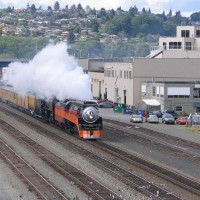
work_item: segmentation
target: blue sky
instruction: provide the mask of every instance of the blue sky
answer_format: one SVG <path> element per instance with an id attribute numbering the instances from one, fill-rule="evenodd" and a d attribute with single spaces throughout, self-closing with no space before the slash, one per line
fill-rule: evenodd
<path id="1" fill-rule="evenodd" d="M 78 5 L 76 4 L 81 3 L 82 7 L 84 8 L 88 5 L 92 8 L 101 9 L 99 8 L 112 9 L 110 8 L 116 9 L 121 6 L 122 10 L 128 10 L 132 5 L 132 8 L 135 4 L 136 6 L 139 10 L 142 10 L 142 8 L 151 9 L 152 13 L 162 13 L 164 10 L 167 14 L 171 8 L 174 14 L 176 11 L 180 11 L 182 15 L 187 16 L 189 16 L 191 13 L 200 11 L 200 0 L 146 0 L 115 0 L 111 1 L 105 0 L 83 0 L 85 1 L 77 0 L 72 0 L 68 1 L 64 0 L 58 0 L 58 1 L 63 9 L 66 5 L 70 6 L 73 4 Z M 29 2 L 29 5 L 35 4 L 37 6 L 35 7 L 42 6 L 45 10 L 46 6 L 53 6 L 56 1 L 57 0 L 0 0 L 0 6 L 1 8 L 10 6 L 14 6 L 16 8 L 26 8 L 26 6 Z"/>

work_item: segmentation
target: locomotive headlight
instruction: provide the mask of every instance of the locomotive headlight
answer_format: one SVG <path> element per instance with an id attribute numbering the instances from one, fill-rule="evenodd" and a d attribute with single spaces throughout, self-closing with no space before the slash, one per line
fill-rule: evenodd
<path id="1" fill-rule="evenodd" d="M 92 119 L 94 118 L 93 115 L 89 115 L 89 118 Z"/>
<path id="2" fill-rule="evenodd" d="M 95 107 L 89 106 L 90 107 L 86 107 L 83 111 L 82 116 L 85 122 L 86 121 L 88 123 L 94 123 L 98 118 L 98 111 Z"/>
<path id="3" fill-rule="evenodd" d="M 89 114 L 89 118 L 92 119 L 94 118 L 94 113 L 91 111 Z"/>

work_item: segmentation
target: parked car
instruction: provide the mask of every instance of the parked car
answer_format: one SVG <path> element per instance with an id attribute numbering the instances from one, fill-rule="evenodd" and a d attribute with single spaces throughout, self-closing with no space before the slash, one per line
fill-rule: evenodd
<path id="1" fill-rule="evenodd" d="M 111 102 L 106 101 L 108 102 L 103 102 L 97 103 L 98 107 L 103 108 L 114 108 L 114 104 Z"/>
<path id="2" fill-rule="evenodd" d="M 149 115 L 148 119 L 147 117 L 147 122 L 152 123 L 159 123 L 159 118 L 155 115 Z"/>
<path id="3" fill-rule="evenodd" d="M 162 118 L 163 113 L 160 111 L 153 111 L 152 113 L 158 117 L 158 118 Z"/>
<path id="4" fill-rule="evenodd" d="M 130 122 L 137 123 L 142 123 L 143 121 L 143 120 L 142 116 L 136 114 L 132 114 L 130 118 Z"/>
<path id="5" fill-rule="evenodd" d="M 175 121 L 178 117 L 178 114 L 174 111 L 176 110 L 170 109 L 168 109 L 164 111 L 164 113 L 168 113 L 172 115 L 175 119 Z"/>
<path id="6" fill-rule="evenodd" d="M 174 116 L 168 113 L 164 113 L 166 114 L 163 114 L 162 119 L 162 123 L 167 124 L 175 124 L 175 118 L 173 117 Z"/>
<path id="7" fill-rule="evenodd" d="M 176 119 L 176 124 L 182 125 L 186 125 L 188 122 L 188 117 L 180 117 Z"/>
<path id="8" fill-rule="evenodd" d="M 96 101 L 97 103 L 108 102 L 108 100 L 106 99 L 101 99 Z"/>

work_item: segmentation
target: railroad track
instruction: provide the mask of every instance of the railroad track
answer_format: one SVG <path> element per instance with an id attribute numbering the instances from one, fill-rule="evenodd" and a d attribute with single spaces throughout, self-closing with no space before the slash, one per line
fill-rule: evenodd
<path id="1" fill-rule="evenodd" d="M 115 124 L 117 123 L 116 122 L 112 123 L 109 119 L 109 122 L 104 122 L 104 126 L 106 126 L 118 131 L 119 130 L 121 131 L 120 134 L 130 138 L 131 139 L 141 141 L 141 140 L 145 143 L 149 143 L 154 144 L 158 147 L 160 147 L 163 149 L 172 151 L 178 155 L 184 157 L 184 159 L 186 159 L 200 163 L 200 144 L 189 141 L 172 136 L 161 133 L 158 133 L 144 128 L 140 128 L 140 130 L 136 130 L 132 131 L 132 129 L 124 128 L 125 127 L 133 127 L 129 125 L 124 123 Z"/>
<path id="2" fill-rule="evenodd" d="M 60 193 L 58 189 L 51 183 L 41 175 L 32 167 L 15 152 L 14 151 L 11 147 L 2 140 L 0 138 L 0 155 L 15 171 L 18 176 L 29 186 L 29 190 L 35 192 L 36 194 L 40 199 L 49 200 L 53 199 L 66 200 L 68 199 L 64 194 Z"/>
<path id="3" fill-rule="evenodd" d="M 109 145 L 103 142 L 100 142 L 92 143 L 88 141 L 87 142 L 98 148 L 110 153 L 115 156 L 129 162 L 131 162 L 139 167 L 152 172 L 176 184 L 177 184 L 186 189 L 196 193 L 198 195 L 200 195 L 200 182 L 195 181 L 187 177 L 172 171 L 157 164 L 152 163 L 147 160 L 136 155 L 131 154 L 109 144 Z"/>
<path id="4" fill-rule="evenodd" d="M 118 178 L 127 184 L 132 184 L 132 187 L 147 195 L 148 195 L 161 198 L 166 198 L 164 195 L 168 195 L 167 199 L 171 199 L 169 195 L 169 192 L 169 191 L 160 192 L 164 188 L 155 187 L 155 191 L 148 191 L 149 185 L 151 189 L 153 188 L 152 183 L 150 183 L 144 180 L 141 180 L 140 177 L 135 176 L 134 178 L 132 177 L 132 179 L 138 180 L 138 181 L 143 184 L 137 185 L 137 183 L 132 181 L 132 183 L 126 178 L 132 176 L 134 176 L 129 173 L 128 175 L 127 172 L 123 171 L 125 169 L 119 169 L 119 166 L 117 166 L 112 163 L 105 163 L 100 159 L 97 158 L 95 154 L 90 155 L 91 153 L 84 150 L 83 149 L 77 150 L 78 147 L 72 144 L 67 141 L 63 141 L 63 137 L 59 139 L 55 134 L 48 131 L 46 134 L 47 137 L 50 137 L 57 141 L 65 147 L 75 151 L 80 154 L 87 157 L 89 159 L 97 164 L 96 160 L 99 160 L 99 165 L 105 169 L 113 172 L 115 176 L 118 176 Z M 146 161 L 140 159 L 140 163 L 138 161 L 139 159 L 135 157 L 131 154 L 126 154 L 128 153 L 112 147 L 107 145 L 103 143 L 102 142 L 98 148 L 103 147 L 105 152 L 105 150 L 110 152 L 111 153 L 116 155 L 126 161 L 134 163 L 134 165 L 137 161 L 139 165 L 151 171 L 153 171 L 160 174 L 160 173 L 164 174 L 162 175 L 165 179 L 167 177 L 168 173 L 161 173 L 166 171 L 167 170 L 151 163 L 146 163 Z M 199 183 L 195 182 L 184 177 L 179 176 L 174 179 L 173 178 L 174 174 L 170 174 L 168 177 L 168 180 L 170 176 L 170 181 L 174 181 L 176 183 L 174 184 L 179 184 L 183 187 L 191 191 L 191 190 L 199 194 Z M 44 134 L 47 130 L 44 129 L 40 127 L 40 131 L 39 132 Z M 30 122 L 25 122 L 30 126 L 35 127 L 34 123 Z M 173 199 L 181 199 L 181 198 L 174 195 Z M 124 177 L 121 175 L 124 174 Z M 108 166 L 107 168 L 104 166 Z M 27 120 L 22 119 L 25 121 Z M 112 170 L 109 169 L 114 169 Z M 158 193 L 159 190 L 159 195 Z"/>
<path id="5" fill-rule="evenodd" d="M 119 196 L 89 176 L 85 174 L 76 168 L 57 156 L 52 153 L 19 131 L 10 125 L 5 122 L 1 120 L 0 121 L 1 127 L 6 131 L 10 133 L 15 139 L 21 142 L 21 141 L 34 151 L 40 158 L 46 162 L 56 171 L 65 177 L 87 194 L 89 198 L 91 198 L 95 200 L 103 200 L 101 199 L 110 200 L 117 200 L 122 198 Z M 46 199 L 50 199 L 53 197 L 55 196 L 55 199 L 63 199 L 50 194 L 50 198 Z M 6 150 L 2 149 L 1 149 L 2 154 Z M 21 173 L 24 177 L 23 171 L 22 169 Z M 43 187 L 41 187 L 41 192 L 43 191 Z M 37 181 L 37 177 L 33 180 Z M 37 186 L 40 188 L 40 185 Z M 20 159 L 19 156 L 18 159 Z M 47 192 L 42 192 L 45 193 Z"/>
<path id="6" fill-rule="evenodd" d="M 152 198 L 153 199 L 171 199 L 176 200 L 182 199 L 182 198 L 161 187 L 156 185 L 153 183 L 148 181 L 143 178 L 138 176 L 131 172 L 130 172 L 123 168 L 105 159 L 100 157 L 97 155 L 77 146 L 70 142 L 65 140 L 57 135 L 56 135 L 41 127 L 37 127 L 37 129 L 40 129 L 40 133 L 49 137 L 55 141 L 60 143 L 61 144 L 66 148 L 67 148 L 76 153 L 85 157 L 90 160 L 93 164 L 94 163 L 99 166 L 104 170 L 108 171 L 111 174 L 116 177 L 123 182 L 127 184 L 131 187 L 145 195 Z M 35 150 L 39 151 L 41 153 L 49 155 L 49 152 L 45 153 L 46 150 L 39 145 L 38 149 L 38 144 L 33 141 L 25 136 L 22 136 L 19 132 L 9 125 L 2 121 L 1 124 L 3 124 L 8 128 L 6 129 L 10 129 L 10 134 L 12 134 L 14 137 L 19 138 L 25 142 Z M 52 157 L 51 155 L 49 160 L 45 159 L 49 164 L 53 161 Z M 106 198 L 102 198 L 105 199 L 110 199 L 108 197 L 109 197 L 110 197 L 115 196 L 115 194 L 108 193 L 109 196 Z M 28 123 L 30 127 L 31 126 L 35 126 L 36 125 L 31 122 L 25 122 Z M 62 163 L 60 159 L 57 163 L 55 159 L 56 165 L 59 165 L 59 163 Z M 96 191 L 100 190 L 95 188 L 95 192 Z M 94 182 L 92 181 L 88 181 L 92 183 Z M 14 135 L 11 133 L 16 133 Z M 78 176 L 79 177 L 80 176 L 77 172 Z"/>
<path id="7" fill-rule="evenodd" d="M 128 129 L 125 130 L 124 127 L 134 127 L 133 125 L 125 124 L 127 123 L 118 122 L 111 120 L 106 120 L 105 122 L 104 120 L 104 125 L 112 128 L 118 130 L 122 131 L 121 134 L 130 134 L 127 136 L 132 137 L 137 137 L 140 139 L 142 139 L 153 142 L 157 144 L 161 145 L 166 148 L 167 147 L 176 151 L 184 153 L 185 156 L 187 153 L 187 157 L 195 157 L 195 158 L 200 160 L 200 144 L 190 141 L 175 137 L 176 136 L 167 135 L 163 133 L 159 133 L 155 131 L 150 130 L 145 128 L 141 128 L 138 130 L 131 131 L 133 130 L 128 131 Z"/>

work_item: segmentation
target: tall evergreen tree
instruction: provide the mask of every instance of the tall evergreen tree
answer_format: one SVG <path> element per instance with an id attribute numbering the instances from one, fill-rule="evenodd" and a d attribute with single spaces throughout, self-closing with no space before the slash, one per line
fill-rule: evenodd
<path id="1" fill-rule="evenodd" d="M 147 12 L 145 8 L 142 9 L 142 14 L 146 14 Z"/>
<path id="2" fill-rule="evenodd" d="M 133 16 L 137 14 L 138 13 L 138 9 L 135 5 L 134 7 L 130 7 L 129 12 L 130 15 Z"/>
<path id="3" fill-rule="evenodd" d="M 172 17 L 172 11 L 171 8 L 168 14 L 169 17 Z"/>
<path id="4" fill-rule="evenodd" d="M 8 8 L 5 10 L 9 13 L 12 13 L 13 11 L 13 10 L 9 5 Z"/>
<path id="5" fill-rule="evenodd" d="M 32 4 L 30 8 L 31 12 L 31 13 L 35 13 L 37 9 L 36 10 L 35 4 Z"/>
<path id="6" fill-rule="evenodd" d="M 73 32 L 74 31 L 69 31 L 69 33 L 67 37 L 67 41 L 70 43 L 74 42 L 75 38 L 75 36 Z"/>
<path id="7" fill-rule="evenodd" d="M 50 5 L 49 7 L 48 5 L 47 10 L 51 11 L 52 9 Z"/>
<path id="8" fill-rule="evenodd" d="M 60 9 L 60 5 L 58 1 L 56 1 L 54 5 L 54 10 L 59 10 Z"/>

